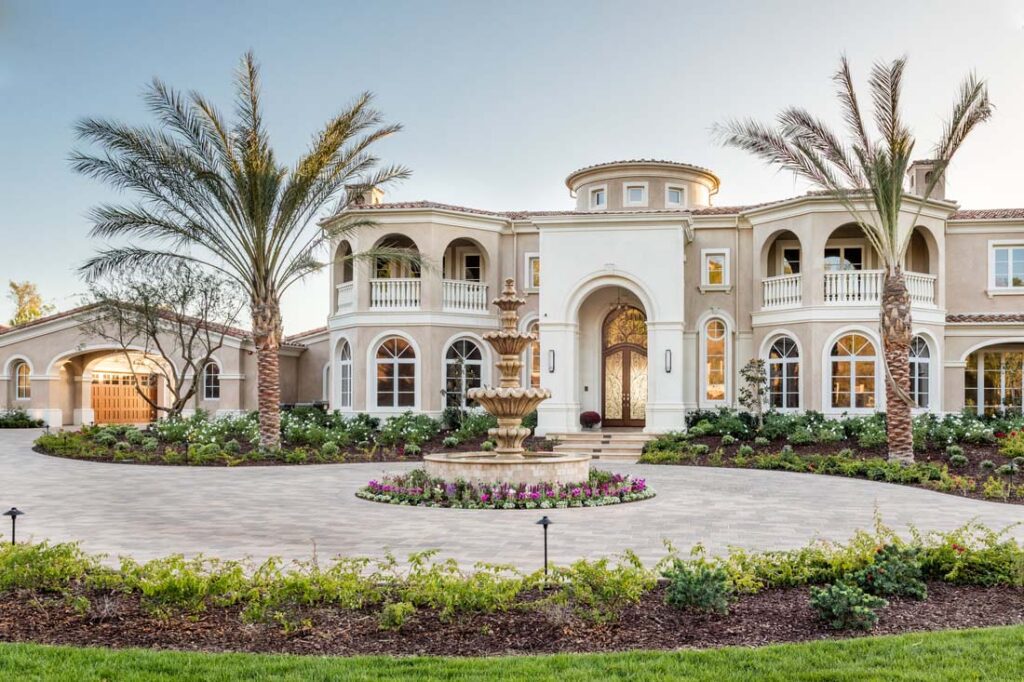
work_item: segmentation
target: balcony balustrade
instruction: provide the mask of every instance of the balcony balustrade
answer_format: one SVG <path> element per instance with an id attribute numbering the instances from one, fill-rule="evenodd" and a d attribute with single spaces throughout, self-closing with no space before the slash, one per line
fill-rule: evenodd
<path id="1" fill-rule="evenodd" d="M 487 285 L 474 281 L 444 279 L 442 283 L 442 303 L 444 312 L 457 312 L 488 313 Z"/>
<path id="2" fill-rule="evenodd" d="M 353 310 L 355 306 L 354 283 L 350 281 L 337 285 L 336 289 L 337 295 L 336 311 L 339 313 L 347 312 Z"/>
<path id="3" fill-rule="evenodd" d="M 884 284 L 884 270 L 849 270 L 845 271 L 830 271 L 823 273 L 823 300 L 825 305 L 880 305 Z M 796 308 L 804 304 L 802 290 L 802 274 L 767 277 L 762 280 L 762 310 Z M 906 281 L 912 305 L 922 307 L 935 307 L 937 299 L 936 287 L 937 279 L 935 275 L 912 272 L 906 272 Z"/>
<path id="4" fill-rule="evenodd" d="M 801 305 L 802 293 L 802 281 L 800 273 L 766 278 L 762 282 L 763 297 L 762 308 L 767 309 L 795 307 Z"/>
<path id="5" fill-rule="evenodd" d="M 370 280 L 370 310 L 420 310 L 421 292 L 421 280 L 417 278 L 382 278 Z"/>

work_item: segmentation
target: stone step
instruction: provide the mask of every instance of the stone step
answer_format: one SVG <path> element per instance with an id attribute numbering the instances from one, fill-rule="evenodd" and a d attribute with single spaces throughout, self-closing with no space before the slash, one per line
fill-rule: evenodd
<path id="1" fill-rule="evenodd" d="M 642 446 L 634 447 L 629 447 L 610 445 L 589 445 L 561 444 L 553 448 L 554 452 L 567 453 L 598 454 L 613 454 L 632 455 L 639 456 L 642 452 Z"/>

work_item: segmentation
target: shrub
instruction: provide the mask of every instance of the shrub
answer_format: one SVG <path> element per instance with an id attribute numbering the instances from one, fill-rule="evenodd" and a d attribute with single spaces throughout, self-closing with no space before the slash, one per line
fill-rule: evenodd
<path id="1" fill-rule="evenodd" d="M 21 408 L 17 408 L 0 412 L 0 428 L 9 428 L 13 429 L 24 428 L 40 428 L 44 426 L 45 422 L 40 419 L 35 419 L 29 416 L 27 412 Z"/>
<path id="2" fill-rule="evenodd" d="M 396 631 L 400 630 L 407 620 L 416 610 L 413 604 L 405 601 L 386 604 L 381 611 L 378 620 L 378 628 L 382 630 Z"/>
<path id="3" fill-rule="evenodd" d="M 93 435 L 93 440 L 100 445 L 107 447 L 112 447 L 117 444 L 118 440 L 117 436 L 111 431 L 105 429 Z"/>
<path id="4" fill-rule="evenodd" d="M 453 448 L 458 447 L 461 443 L 460 439 L 456 436 L 452 435 L 444 438 L 442 442 L 443 446 L 447 448 Z"/>
<path id="5" fill-rule="evenodd" d="M 656 583 L 655 575 L 646 569 L 635 554 L 627 552 L 618 565 L 612 564 L 606 557 L 593 561 L 579 560 L 567 567 L 555 569 L 552 579 L 558 588 L 555 599 L 573 605 L 583 618 L 595 622 L 607 622 L 615 619 L 625 605 L 638 603 L 643 595 L 651 590 Z"/>
<path id="6" fill-rule="evenodd" d="M 308 453 L 304 450 L 300 448 L 294 448 L 284 452 L 283 457 L 284 461 L 289 464 L 305 464 L 308 460 Z"/>
<path id="7" fill-rule="evenodd" d="M 419 445 L 415 444 L 407 444 L 404 449 L 404 454 L 407 456 L 417 456 L 422 453 L 422 449 Z"/>
<path id="8" fill-rule="evenodd" d="M 988 478 L 982 486 L 982 496 L 988 499 L 1007 499 L 1010 491 L 1009 485 L 998 478 L 993 476 Z"/>
<path id="9" fill-rule="evenodd" d="M 951 458 L 957 456 L 963 456 L 964 454 L 963 448 L 960 445 L 952 444 L 946 447 L 946 452 L 947 456 Z"/>
<path id="10" fill-rule="evenodd" d="M 702 456 L 708 454 L 710 447 L 706 444 L 695 444 L 690 447 L 690 451 L 697 456 Z"/>
<path id="11" fill-rule="evenodd" d="M 865 592 L 856 586 L 840 582 L 821 588 L 811 587 L 810 605 L 820 619 L 824 621 L 832 628 L 838 630 L 854 629 L 869 630 L 878 622 L 876 610 L 889 605 L 886 600 Z"/>
<path id="12" fill-rule="evenodd" d="M 464 417 L 460 427 L 453 435 L 461 441 L 466 441 L 485 436 L 491 428 L 497 427 L 497 418 L 483 411 L 476 410 L 464 413 Z"/>
<path id="13" fill-rule="evenodd" d="M 995 468 L 995 464 L 992 460 L 986 459 L 980 462 L 979 465 L 982 470 L 990 471 Z"/>
<path id="14" fill-rule="evenodd" d="M 949 457 L 949 463 L 951 467 L 961 468 L 967 466 L 969 463 L 969 459 L 965 455 L 959 454 L 954 454 Z"/>
<path id="15" fill-rule="evenodd" d="M 402 414 L 391 417 L 384 423 L 376 437 L 376 441 L 381 445 L 387 447 L 392 447 L 402 444 L 407 445 L 411 444 L 420 445 L 437 435 L 440 429 L 440 423 L 425 414 L 418 414 L 407 412 Z"/>
<path id="16" fill-rule="evenodd" d="M 724 434 L 721 438 L 720 442 L 722 446 L 727 446 L 735 444 L 737 442 L 737 438 L 729 434 Z"/>
<path id="17" fill-rule="evenodd" d="M 480 447 L 482 451 L 492 451 L 496 447 L 494 442 L 489 440 L 481 442 Z"/>
<path id="18" fill-rule="evenodd" d="M 601 423 L 601 418 L 600 414 L 594 411 L 586 411 L 581 414 L 579 420 L 582 427 L 587 428 L 591 428 Z"/>
<path id="19" fill-rule="evenodd" d="M 538 421 L 538 414 L 536 410 L 535 410 L 523 417 L 522 426 L 531 429 L 532 432 L 536 429 Z"/>
<path id="20" fill-rule="evenodd" d="M 320 453 L 327 458 L 336 458 L 340 453 L 340 448 L 336 442 L 328 441 L 321 446 Z"/>
<path id="21" fill-rule="evenodd" d="M 858 445 L 863 448 L 875 448 L 883 446 L 887 443 L 887 435 L 885 425 L 880 420 L 874 419 L 864 423 L 857 437 Z"/>
<path id="22" fill-rule="evenodd" d="M 902 549 L 892 544 L 887 544 L 877 550 L 873 563 L 852 575 L 853 582 L 861 589 L 876 596 L 900 596 L 923 600 L 927 595 L 927 588 L 922 578 L 921 564 L 914 549 Z"/>
<path id="23" fill-rule="evenodd" d="M 725 570 L 720 567 L 712 567 L 699 562 L 687 563 L 676 560 L 671 568 L 663 572 L 664 577 L 668 579 L 665 600 L 667 604 L 681 608 L 726 614 L 734 595 Z"/>
<path id="24" fill-rule="evenodd" d="M 141 446 L 142 451 L 148 453 L 154 453 L 158 450 L 159 442 L 156 438 L 148 437 L 143 439 Z"/>
<path id="25" fill-rule="evenodd" d="M 797 445 L 807 445 L 815 442 L 815 438 L 810 429 L 804 426 L 799 426 L 787 435 L 787 440 L 790 444 Z"/>
<path id="26" fill-rule="evenodd" d="M 234 454 L 235 455 L 241 453 L 241 446 L 240 442 L 236 439 L 229 439 L 224 445 L 224 451 L 230 454 Z"/>
<path id="27" fill-rule="evenodd" d="M 672 450 L 645 450 L 638 459 L 638 463 L 647 464 L 678 464 L 682 462 L 682 458 L 680 452 Z"/>
<path id="28" fill-rule="evenodd" d="M 747 444 L 742 444 L 737 450 L 737 456 L 745 457 L 749 457 L 753 455 L 755 451 L 753 447 Z"/>
<path id="29" fill-rule="evenodd" d="M 998 440 L 998 447 L 999 453 L 1008 458 L 1012 458 L 1024 456 L 1024 430 L 1013 430 L 1004 437 Z"/>
<path id="30" fill-rule="evenodd" d="M 763 436 L 759 436 L 754 438 L 754 444 L 760 447 L 764 447 L 769 446 L 771 442 L 769 438 Z"/>

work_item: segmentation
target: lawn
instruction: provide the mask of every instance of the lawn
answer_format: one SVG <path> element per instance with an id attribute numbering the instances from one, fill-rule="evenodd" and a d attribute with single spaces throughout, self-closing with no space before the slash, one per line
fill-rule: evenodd
<path id="1" fill-rule="evenodd" d="M 656 680 L 1018 680 L 1024 661 L 1024 626 L 1020 626 L 750 648 L 732 648 L 702 651 L 480 658 L 374 657 L 341 658 L 242 654 L 208 654 L 137 650 L 116 650 L 0 644 L 0 680 L 233 680 L 237 679 L 346 680 L 400 679 L 405 680 L 582 680 L 609 679 Z"/>

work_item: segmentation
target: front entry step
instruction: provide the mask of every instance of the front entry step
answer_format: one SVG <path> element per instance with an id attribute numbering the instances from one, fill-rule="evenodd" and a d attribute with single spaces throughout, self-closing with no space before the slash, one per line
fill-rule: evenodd
<path id="1" fill-rule="evenodd" d="M 630 462 L 635 462 L 641 454 L 645 444 L 656 437 L 656 435 L 635 431 L 584 431 L 564 434 L 548 434 L 547 438 L 559 442 L 554 448 L 554 452 L 565 453 L 590 454 L 594 459 Z"/>

